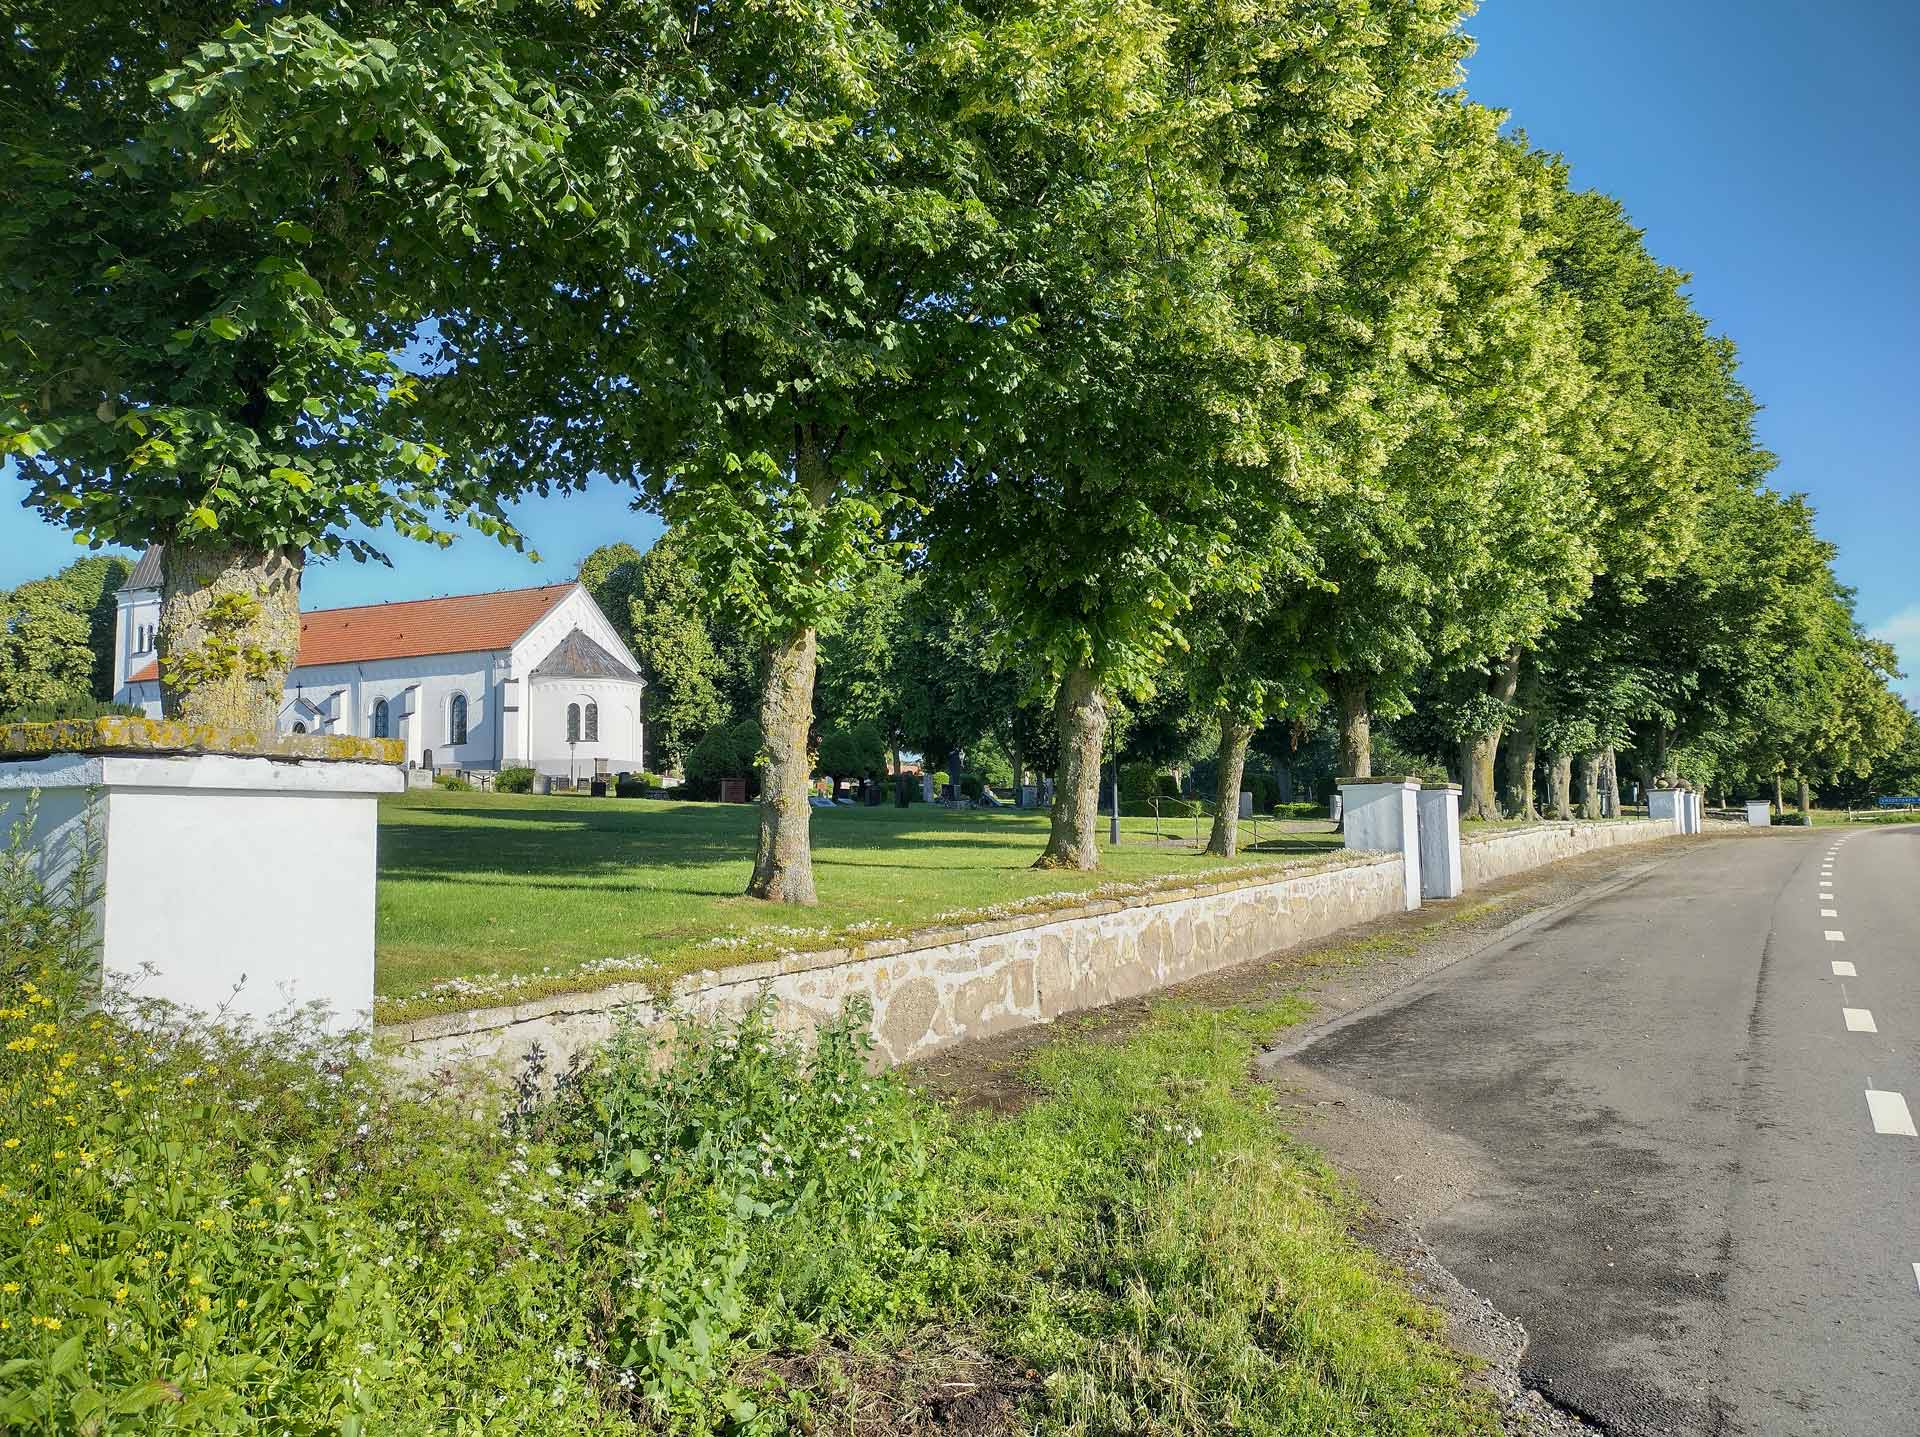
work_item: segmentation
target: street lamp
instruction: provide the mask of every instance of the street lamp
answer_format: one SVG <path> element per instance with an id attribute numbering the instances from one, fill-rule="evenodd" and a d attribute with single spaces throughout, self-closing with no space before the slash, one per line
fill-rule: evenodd
<path id="1" fill-rule="evenodd" d="M 1113 770 L 1111 794 L 1112 800 L 1109 840 L 1110 846 L 1117 847 L 1120 842 L 1120 785 L 1118 769 L 1117 738 L 1110 722 L 1108 732 L 1109 744 Z"/>
<path id="2" fill-rule="evenodd" d="M 578 738 L 571 735 L 568 739 L 570 764 L 569 769 L 569 789 L 577 787 L 577 764 L 576 757 Z"/>

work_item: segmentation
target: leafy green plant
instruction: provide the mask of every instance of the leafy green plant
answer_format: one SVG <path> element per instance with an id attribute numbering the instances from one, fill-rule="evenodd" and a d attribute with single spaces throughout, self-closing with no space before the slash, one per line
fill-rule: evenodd
<path id="1" fill-rule="evenodd" d="M 500 769 L 496 777 L 495 786 L 496 790 L 503 793 L 527 793 L 532 791 L 534 779 L 534 771 L 531 767 L 508 766 Z"/>

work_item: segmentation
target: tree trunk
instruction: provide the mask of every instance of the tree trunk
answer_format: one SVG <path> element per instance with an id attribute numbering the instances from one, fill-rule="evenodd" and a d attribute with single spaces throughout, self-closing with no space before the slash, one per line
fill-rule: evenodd
<path id="1" fill-rule="evenodd" d="M 1616 818 L 1621 814 L 1621 801 L 1619 784 L 1617 751 L 1611 747 L 1602 750 L 1602 759 L 1600 777 L 1601 809 L 1603 817 Z"/>
<path id="2" fill-rule="evenodd" d="M 747 895 L 776 902 L 811 905 L 817 902 L 810 850 L 810 775 L 808 741 L 817 658 L 817 630 L 807 626 L 786 642 L 769 647 L 759 715 L 767 757 L 761 780 L 759 843 Z"/>
<path id="3" fill-rule="evenodd" d="M 1098 868 L 1097 827 L 1100 800 L 1101 752 L 1108 720 L 1103 692 L 1091 670 L 1082 664 L 1067 674 L 1060 685 L 1054 706 L 1059 748 L 1049 841 L 1033 867 L 1090 870 Z"/>
<path id="4" fill-rule="evenodd" d="M 1012 787 L 1011 800 L 1016 806 L 1020 806 L 1024 788 L 1025 754 L 1023 747 L 1015 746 L 1010 753 L 1012 776 Z"/>
<path id="5" fill-rule="evenodd" d="M 1223 721 L 1218 756 L 1217 805 L 1206 853 L 1221 857 L 1233 857 L 1237 852 L 1237 835 L 1238 801 L 1253 725 L 1237 717 L 1231 717 Z"/>
<path id="6" fill-rule="evenodd" d="M 1496 796 L 1495 761 L 1504 726 L 1497 725 L 1489 730 L 1466 740 L 1460 745 L 1464 789 L 1462 819 L 1497 819 L 1501 816 Z M 1489 676 L 1487 694 L 1502 704 L 1512 703 L 1517 689 L 1522 655 L 1517 651 L 1501 660 Z"/>
<path id="7" fill-rule="evenodd" d="M 1331 682 L 1339 707 L 1339 777 L 1367 778 L 1372 776 L 1369 694 L 1369 683 L 1364 675 L 1335 674 Z"/>
<path id="8" fill-rule="evenodd" d="M 1601 775 L 1603 756 L 1601 752 L 1595 751 L 1581 755 L 1580 763 L 1582 794 L 1580 810 L 1580 818 L 1587 820 L 1597 820 L 1602 816 Z"/>
<path id="9" fill-rule="evenodd" d="M 1535 794 L 1535 771 L 1537 760 L 1537 721 L 1532 712 L 1524 713 L 1516 725 L 1508 746 L 1508 778 L 1509 800 L 1514 816 L 1536 821 L 1539 817 Z"/>
<path id="10" fill-rule="evenodd" d="M 1811 803 L 1810 786 L 1808 781 L 1804 774 L 1796 775 L 1798 783 L 1798 804 L 1799 812 L 1810 820 Z"/>
<path id="11" fill-rule="evenodd" d="M 300 631 L 299 596 L 304 555 L 298 549 L 268 550 L 168 545 L 162 553 L 162 596 L 158 645 L 163 710 L 167 717 L 233 732 L 268 734 L 276 732 L 287 670 L 297 661 Z"/>
<path id="12" fill-rule="evenodd" d="M 1773 777 L 1773 805 L 1776 814 L 1783 817 L 1786 811 L 1785 807 L 1781 775 L 1777 770 Z"/>
<path id="13" fill-rule="evenodd" d="M 1550 797 L 1552 817 L 1558 821 L 1571 821 L 1573 814 L 1571 795 L 1573 756 L 1566 753 L 1555 753 L 1550 756 Z"/>

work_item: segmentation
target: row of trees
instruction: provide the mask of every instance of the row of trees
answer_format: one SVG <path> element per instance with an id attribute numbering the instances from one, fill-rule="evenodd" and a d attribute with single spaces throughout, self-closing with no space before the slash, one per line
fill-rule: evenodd
<path id="1" fill-rule="evenodd" d="M 1861 637 L 1802 502 L 1771 494 L 1730 344 L 1715 338 L 1613 200 L 1587 193 L 1460 91 L 1464 0 L 1279 0 L 1236 8 L 1190 0 L 825 0 L 803 7 L 526 0 L 513 6 L 275 4 L 235 21 L 231 6 L 24 3 L 9 59 L 0 268 L 36 279 L 0 292 L 0 434 L 32 483 L 31 503 L 87 540 L 166 540 L 160 675 L 170 709 L 215 722 L 264 723 L 293 650 L 299 569 L 310 556 L 369 556 L 375 528 L 443 544 L 461 520 L 517 546 L 504 501 L 610 477 L 670 521 L 693 587 L 652 593 L 642 645 L 699 642 L 678 616 L 704 608 L 756 659 L 764 799 L 752 894 L 811 902 L 806 793 L 823 636 L 850 628 L 911 562 L 923 601 L 980 622 L 1024 699 L 1041 692 L 1059 798 L 1042 864 L 1093 866 L 1099 756 L 1115 706 L 1181 685 L 1220 735 L 1220 785 L 1230 793 L 1259 726 L 1337 705 L 1344 768 L 1367 771 L 1371 724 L 1429 698 L 1469 785 L 1468 812 L 1495 811 L 1497 754 L 1545 752 L 1555 776 L 1633 745 L 1649 767 L 1859 768 L 1899 729 L 1888 655 Z M 1213 841 L 1232 851 L 1231 803 Z"/>

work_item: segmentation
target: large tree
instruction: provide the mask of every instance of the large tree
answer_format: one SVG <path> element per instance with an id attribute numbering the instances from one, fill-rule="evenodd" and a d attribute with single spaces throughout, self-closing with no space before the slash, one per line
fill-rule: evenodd
<path id="1" fill-rule="evenodd" d="M 418 382 L 399 357 L 421 325 L 485 284 L 484 236 L 521 233 L 572 202 L 556 154 L 566 135 L 565 111 L 549 86 L 517 75 L 486 26 L 490 10 L 394 3 L 238 5 L 197 0 L 160 7 L 115 0 L 80 5 L 30 0 L 10 7 L 0 95 L 0 272 L 33 279 L 0 287 L 0 451 L 18 459 L 32 508 L 89 541 L 166 544 L 159 645 L 162 698 L 169 712 L 245 730 L 271 727 L 297 643 L 299 575 L 308 556 L 374 556 L 372 530 L 446 543 L 454 521 L 512 540 L 498 489 L 464 444 L 422 417 Z"/>
<path id="2" fill-rule="evenodd" d="M 869 562 L 886 548 L 892 513 L 919 473 L 943 464 L 983 410 L 1018 402 L 992 380 L 991 353 L 1015 342 L 1019 317 L 982 308 L 981 268 L 1017 260 L 1025 241 L 1004 234 L 1004 174 L 980 157 L 978 134 L 1017 91 L 1023 121 L 1040 129 L 1106 103 L 1101 79 L 1135 43 L 1132 13 L 1063 14 L 1039 4 L 987 14 L 937 0 L 827 1 L 810 7 L 731 8 L 722 22 L 637 3 L 597 7 L 593 43 L 559 80 L 597 118 L 577 131 L 569 152 L 594 176 L 600 222 L 519 263 L 522 284 L 511 307 L 472 311 L 447 337 L 469 380 L 470 415 L 501 385 L 532 399 L 541 420 L 497 433 L 492 450 L 524 473 L 599 471 L 631 483 L 680 530 L 711 602 L 762 650 L 764 758 L 760 834 L 749 894 L 803 904 L 816 898 L 808 836 L 809 741 L 820 632 L 851 599 Z M 633 125 L 665 113 L 686 119 L 690 157 L 744 179 L 737 207 L 692 204 L 631 163 Z"/>
<path id="3" fill-rule="evenodd" d="M 1032 315 L 1019 425 L 990 433 L 989 451 L 950 470 L 935 509 L 935 562 L 968 571 L 991 598 L 1021 650 L 1050 680 L 1059 745 L 1054 821 L 1041 865 L 1093 867 L 1101 742 L 1112 695 L 1151 691 L 1169 653 L 1184 644 L 1183 613 L 1212 570 L 1234 561 L 1234 519 L 1250 508 L 1282 507 L 1328 482 L 1325 469 L 1299 462 L 1300 409 L 1313 406 L 1321 373 L 1289 326 L 1338 268 L 1340 235 L 1401 177 L 1382 157 L 1421 141 L 1435 95 L 1457 81 L 1459 6 L 1432 1 L 1386 7 L 1286 3 L 1259 14 L 1172 3 L 1159 6 L 1159 44 L 1138 50 L 1124 120 L 1037 155 L 1010 117 L 1015 162 L 1041 161 L 1035 201 L 1051 216 L 1043 242 L 1001 281 L 1018 296 L 1004 307 Z"/>

